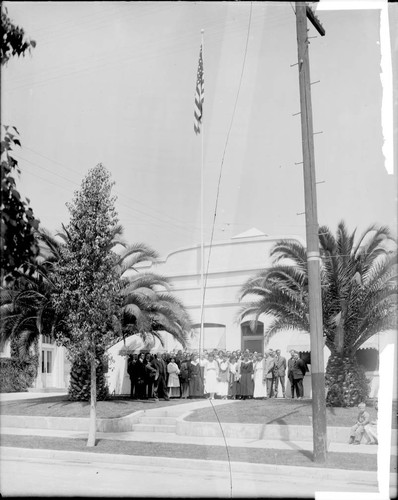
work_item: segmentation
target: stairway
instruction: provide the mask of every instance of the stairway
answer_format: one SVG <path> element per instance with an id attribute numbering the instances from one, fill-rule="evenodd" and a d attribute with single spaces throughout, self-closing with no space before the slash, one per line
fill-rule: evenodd
<path id="1" fill-rule="evenodd" d="M 176 417 L 169 416 L 166 410 L 159 409 L 154 412 L 153 410 L 147 414 L 143 414 L 139 419 L 138 423 L 133 424 L 133 431 L 138 432 L 151 432 L 176 433 Z"/>

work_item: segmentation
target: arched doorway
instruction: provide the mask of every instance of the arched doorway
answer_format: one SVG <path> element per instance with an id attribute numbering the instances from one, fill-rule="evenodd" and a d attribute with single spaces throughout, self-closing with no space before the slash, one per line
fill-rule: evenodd
<path id="1" fill-rule="evenodd" d="M 189 348 L 192 350 L 200 350 L 200 344 L 203 343 L 203 349 L 208 350 L 216 349 L 225 350 L 226 348 L 226 327 L 224 324 L 212 323 L 206 322 L 203 326 L 203 339 L 201 342 L 200 335 L 201 324 L 196 324 L 192 327 L 194 334 L 189 344 Z"/>
<path id="2" fill-rule="evenodd" d="M 243 351 L 247 349 L 252 352 L 264 353 L 264 325 L 260 320 L 257 324 L 257 328 L 254 332 L 250 327 L 250 321 L 245 322 L 241 323 L 241 350 Z"/>

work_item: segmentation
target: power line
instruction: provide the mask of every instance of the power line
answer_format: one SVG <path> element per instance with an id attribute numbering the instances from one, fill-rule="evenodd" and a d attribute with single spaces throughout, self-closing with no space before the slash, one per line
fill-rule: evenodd
<path id="1" fill-rule="evenodd" d="M 229 128 L 227 135 L 222 158 L 221 162 L 219 175 L 217 187 L 217 191 L 215 205 L 212 227 L 207 264 L 204 291 L 203 304 L 206 292 L 206 288 L 208 276 L 212 246 L 214 235 L 214 230 L 216 221 L 219 197 L 222 175 L 226 151 L 228 146 L 230 134 L 233 125 L 243 77 L 245 66 L 248 48 L 249 38 L 251 25 L 252 15 L 252 11 L 253 3 L 251 2 L 250 12 L 248 25 L 247 29 L 247 33 L 245 49 L 240 78 L 234 106 Z M 203 309 L 202 312 L 203 315 Z"/>
<path id="2" fill-rule="evenodd" d="M 164 217 L 155 216 L 149 213 L 138 210 L 119 202 L 119 204 L 144 215 L 154 218 L 154 219 L 168 223 L 185 230 L 186 229 L 177 225 L 180 224 L 189 224 L 191 229 L 193 225 L 190 221 L 185 222 L 175 218 L 163 212 L 161 212 L 139 202 L 118 191 L 114 191 L 117 195 L 122 197 L 131 202 L 151 210 L 155 213 Z M 60 166 L 81 176 L 81 172 L 77 170 L 67 166 L 62 163 L 55 160 L 26 146 L 22 146 L 35 154 L 44 158 Z M 74 180 L 65 177 L 55 172 L 54 171 L 20 156 L 16 154 L 16 156 L 22 160 L 27 162 L 51 173 L 56 176 L 73 183 L 79 187 L 79 183 Z M 166 216 L 171 222 L 164 219 Z"/>
<path id="3" fill-rule="evenodd" d="M 73 71 L 65 72 L 65 67 L 69 66 L 76 67 L 76 60 L 74 60 L 68 65 L 63 64 L 56 69 L 55 74 L 53 68 L 47 71 L 48 77 L 36 82 L 31 83 L 12 80 L 6 85 L 13 88 L 6 89 L 5 92 L 15 91 L 44 85 L 48 83 L 80 74 L 96 72 L 102 68 L 113 67 L 125 62 L 130 61 L 137 63 L 161 56 L 164 56 L 190 49 L 194 42 L 194 38 L 192 32 L 187 32 L 182 36 L 179 34 L 168 38 L 166 43 L 157 51 L 150 50 L 158 46 L 158 40 L 145 45 L 145 49 L 135 54 L 131 54 L 131 47 L 128 47 L 128 53 L 117 58 L 112 57 L 112 61 L 108 61 L 110 54 L 94 59 L 94 63 L 87 67 L 85 61 L 93 61 L 92 55 L 78 61 L 83 64 L 81 68 L 77 68 Z M 211 32 L 211 28 L 207 27 L 210 31 L 209 38 L 219 33 L 224 37 L 229 25 L 234 25 L 234 20 L 219 26 L 220 28 Z M 227 31 L 228 35 L 238 34 L 244 30 L 238 26 L 236 29 L 231 29 Z M 39 77 L 47 74 L 42 72 Z M 104 64 L 94 64 L 103 62 L 104 60 Z M 260 22 L 264 19 L 258 18 Z M 61 72 L 57 74 L 57 69 Z"/>
<path id="4" fill-rule="evenodd" d="M 160 227 L 164 227 L 165 223 L 172 226 L 177 229 L 186 233 L 192 234 L 192 224 L 189 223 L 189 229 L 185 227 L 178 225 L 174 223 L 155 216 L 151 214 L 125 204 L 118 200 L 118 205 L 128 209 L 133 213 L 137 213 L 153 219 L 159 223 L 150 222 L 146 223 L 148 224 Z M 16 157 L 21 160 L 31 164 L 48 172 L 55 176 L 67 181 L 76 186 L 79 187 L 79 183 L 55 172 L 32 161 L 15 154 L 15 158 Z M 64 187 L 54 183 L 45 178 L 38 176 L 40 178 L 46 181 L 55 186 L 60 187 Z M 128 197 L 125 198 L 129 199 Z"/>
<path id="5" fill-rule="evenodd" d="M 227 135 L 221 163 L 219 177 L 217 186 L 217 190 L 213 221 L 209 249 L 206 271 L 205 283 L 204 283 L 202 303 L 203 305 L 205 302 L 205 298 L 207 286 L 208 273 L 209 269 L 214 232 L 217 214 L 218 203 L 223 167 L 226 150 L 229 142 L 229 138 L 234 119 L 242 82 L 246 60 L 252 16 L 253 1 L 251 2 L 245 49 L 241 73 L 236 98 L 229 129 Z M 220 426 L 226 447 L 226 449 L 229 467 L 230 487 L 230 495 L 232 499 L 232 475 L 231 462 L 229 452 L 229 450 L 224 433 L 216 410 L 211 401 L 212 408 L 215 413 Z M 201 323 L 202 325 L 204 308 L 202 306 L 201 313 Z"/>
<path id="6" fill-rule="evenodd" d="M 92 55 L 80 60 L 82 67 L 77 69 L 73 72 L 65 72 L 65 63 L 56 70 L 55 75 L 53 69 L 38 74 L 41 75 L 50 75 L 46 78 L 38 82 L 24 83 L 19 80 L 13 80 L 9 83 L 14 87 L 4 91 L 9 92 L 31 87 L 40 86 L 56 80 L 77 74 L 79 72 L 83 73 L 97 71 L 102 67 L 110 66 L 107 61 L 104 65 L 87 67 L 86 60 L 93 61 Z M 235 33 L 239 34 L 243 30 L 234 17 L 234 19 L 221 23 L 212 19 L 206 23 L 205 27 L 208 34 L 208 38 L 216 41 L 217 35 L 221 35 L 220 39 L 223 39 L 226 35 L 230 36 Z M 176 49 L 168 53 L 177 52 L 188 47 L 189 42 L 194 43 L 194 39 L 192 31 L 187 31 L 182 37 L 180 33 L 168 37 L 167 42 Z M 83 44 L 85 40 L 90 39 L 90 34 L 97 28 L 89 30 L 75 30 L 69 34 L 71 38 L 81 37 Z M 119 64 L 124 62 L 132 57 L 129 53 L 117 60 L 113 57 L 112 53 L 93 60 L 97 62 L 106 61 L 107 58 L 112 57 L 112 64 Z M 257 22 L 262 22 L 265 17 L 261 14 L 252 19 L 252 26 Z M 136 16 L 136 10 L 131 14 L 134 19 L 150 15 L 155 9 L 155 8 L 140 16 Z M 284 21 L 283 14 L 273 17 L 274 25 L 278 23 L 279 20 Z M 149 48 L 157 45 L 159 41 L 155 41 L 150 44 L 146 43 L 145 48 L 146 54 Z M 52 39 L 58 41 L 60 37 L 59 30 L 52 35 Z M 108 17 L 110 24 L 115 18 L 110 14 L 106 13 L 105 18 Z M 78 27 L 87 28 L 87 22 L 77 24 Z M 76 54 L 73 54 L 74 60 L 69 64 L 75 67 L 76 63 Z M 127 12 L 123 12 L 123 20 L 130 17 Z M 145 60 L 152 57 L 152 52 L 144 56 Z M 169 6 L 162 7 L 164 11 L 170 10 Z M 159 7 L 156 7 L 156 13 L 159 13 Z M 130 51 L 132 47 L 128 46 L 126 50 Z M 96 21 L 103 18 L 97 16 Z M 38 48 L 40 48 L 40 39 L 38 42 Z M 135 62 L 141 60 L 136 58 Z M 57 74 L 57 70 L 62 72 Z M 73 22 L 73 20 L 65 22 Z"/>

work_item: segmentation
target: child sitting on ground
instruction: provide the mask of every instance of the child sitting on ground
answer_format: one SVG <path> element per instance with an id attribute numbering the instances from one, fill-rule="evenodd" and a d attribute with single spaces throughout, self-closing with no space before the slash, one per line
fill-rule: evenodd
<path id="1" fill-rule="evenodd" d="M 361 402 L 358 406 L 359 411 L 356 424 L 350 429 L 350 437 L 349 444 L 353 444 L 357 445 L 360 444 L 362 438 L 365 432 L 365 426 L 370 423 L 370 418 L 369 413 L 365 411 L 366 407 L 365 403 Z"/>
<path id="2" fill-rule="evenodd" d="M 377 426 L 378 410 L 378 403 L 376 400 L 375 404 L 376 416 L 376 420 L 373 421 L 368 424 L 364 427 L 365 431 L 365 435 L 368 439 L 368 443 L 366 444 L 378 444 Z"/>

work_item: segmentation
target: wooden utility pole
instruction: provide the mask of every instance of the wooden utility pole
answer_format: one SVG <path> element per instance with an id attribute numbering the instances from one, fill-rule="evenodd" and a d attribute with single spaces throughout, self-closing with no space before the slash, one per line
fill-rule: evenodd
<path id="1" fill-rule="evenodd" d="M 313 130 L 309 62 L 309 46 L 307 24 L 307 16 L 322 36 L 326 33 L 311 10 L 304 2 L 296 2 L 296 18 L 298 54 L 302 140 L 306 227 L 307 258 L 309 290 L 309 312 L 311 355 L 312 412 L 314 461 L 318 463 L 325 463 L 327 456 L 326 413 L 324 363 L 323 349 L 324 345 L 323 336 L 322 306 L 321 297 L 320 266 L 315 170 Z"/>

